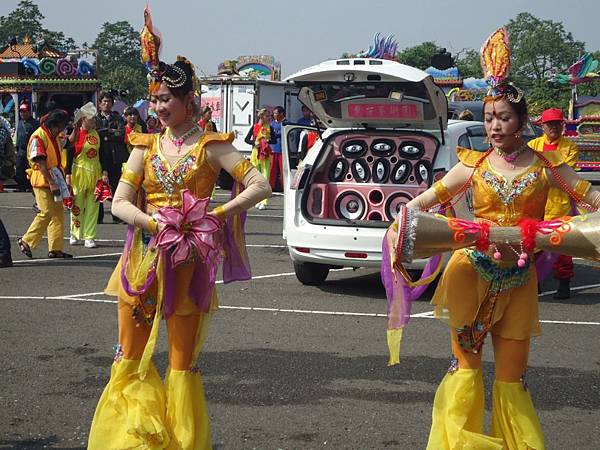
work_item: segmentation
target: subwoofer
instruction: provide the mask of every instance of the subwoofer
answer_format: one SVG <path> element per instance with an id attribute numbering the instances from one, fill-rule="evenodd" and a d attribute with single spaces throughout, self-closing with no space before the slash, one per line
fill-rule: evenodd
<path id="1" fill-rule="evenodd" d="M 347 190 L 340 193 L 335 200 L 335 213 L 339 219 L 358 220 L 362 219 L 365 215 L 367 210 L 367 203 L 363 195 L 356 191 L 351 190 Z"/>
<path id="2" fill-rule="evenodd" d="M 399 192 L 393 194 L 388 197 L 385 205 L 385 209 L 386 215 L 388 220 L 393 221 L 396 217 L 400 208 L 414 198 L 410 194 L 403 192 Z"/>

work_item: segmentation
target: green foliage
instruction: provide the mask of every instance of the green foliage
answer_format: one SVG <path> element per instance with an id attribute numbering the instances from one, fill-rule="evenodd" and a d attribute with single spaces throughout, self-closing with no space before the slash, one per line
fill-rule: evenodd
<path id="1" fill-rule="evenodd" d="M 575 41 L 571 33 L 566 31 L 562 23 L 549 20 L 542 20 L 529 13 L 520 13 L 507 24 L 511 46 L 512 55 L 511 68 L 511 76 L 520 86 L 532 88 L 542 83 L 558 73 L 565 73 L 570 65 L 574 63 L 584 52 L 584 43 Z"/>
<path id="2" fill-rule="evenodd" d="M 471 49 L 464 49 L 456 55 L 455 60 L 456 65 L 462 78 L 467 78 L 471 77 L 476 78 L 483 78 L 483 73 L 480 61 L 480 55 L 478 51 Z"/>
<path id="3" fill-rule="evenodd" d="M 30 0 L 22 0 L 15 9 L 6 16 L 0 16 L 0 46 L 5 46 L 12 37 L 16 37 L 20 42 L 27 34 L 33 42 L 43 38 L 49 46 L 62 50 L 66 50 L 74 46 L 75 42 L 72 38 L 68 37 L 62 32 L 51 31 L 43 27 L 42 22 L 45 17 L 40 11 L 37 5 Z"/>
<path id="4" fill-rule="evenodd" d="M 129 94 L 125 101 L 131 102 L 147 96 L 147 87 L 146 70 L 140 59 L 140 46 L 139 35 L 127 21 L 119 21 L 114 23 L 105 22 L 93 45 L 98 52 L 99 71 L 103 89 L 129 89 Z"/>
<path id="5" fill-rule="evenodd" d="M 397 54 L 399 61 L 403 64 L 418 68 L 424 70 L 430 67 L 432 57 L 441 51 L 441 47 L 437 46 L 434 42 L 427 41 L 418 45 L 404 49 Z"/>

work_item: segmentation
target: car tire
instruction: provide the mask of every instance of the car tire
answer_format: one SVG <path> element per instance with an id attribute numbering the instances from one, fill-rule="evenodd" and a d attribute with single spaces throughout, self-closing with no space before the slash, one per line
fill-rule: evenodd
<path id="1" fill-rule="evenodd" d="M 233 186 L 233 179 L 230 174 L 223 170 L 221 170 L 218 177 L 217 181 L 217 185 L 222 189 L 227 190 L 231 190 Z"/>
<path id="2" fill-rule="evenodd" d="M 319 285 L 324 282 L 328 275 L 331 266 L 321 264 L 306 262 L 294 262 L 294 268 L 297 279 L 303 284 L 312 286 Z"/>

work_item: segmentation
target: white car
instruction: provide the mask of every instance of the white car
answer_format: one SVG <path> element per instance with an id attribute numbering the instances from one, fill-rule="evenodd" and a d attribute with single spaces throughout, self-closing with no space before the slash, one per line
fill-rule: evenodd
<path id="1" fill-rule="evenodd" d="M 457 161 L 455 150 L 457 145 L 482 150 L 486 149 L 483 126 L 480 122 L 447 121 L 447 101 L 443 92 L 426 72 L 393 61 L 373 59 L 341 59 L 321 63 L 290 76 L 285 80 L 300 87 L 299 98 L 315 115 L 326 128 L 320 129 L 294 125 L 286 126 L 283 133 L 284 171 L 284 225 L 283 232 L 298 280 L 304 284 L 315 285 L 324 281 L 332 267 L 379 267 L 381 260 L 381 248 L 384 232 L 396 216 L 398 207 L 424 191 L 447 172 Z M 319 133 L 311 148 L 306 152 L 307 133 Z M 415 261 L 410 268 L 422 268 L 424 261 Z"/>

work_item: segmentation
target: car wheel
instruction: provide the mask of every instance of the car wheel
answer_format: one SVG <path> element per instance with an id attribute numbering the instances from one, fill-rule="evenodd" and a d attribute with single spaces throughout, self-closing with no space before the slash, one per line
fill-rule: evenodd
<path id="1" fill-rule="evenodd" d="M 217 183 L 222 189 L 227 190 L 231 190 L 233 186 L 233 178 L 226 171 L 222 170 L 221 170 L 218 177 Z"/>
<path id="2" fill-rule="evenodd" d="M 306 262 L 294 262 L 295 273 L 298 280 L 305 285 L 318 285 L 325 281 L 328 275 L 331 266 L 321 264 Z"/>

